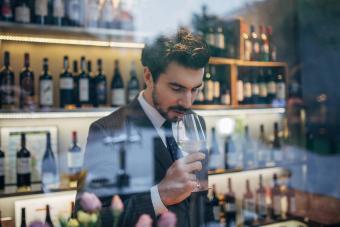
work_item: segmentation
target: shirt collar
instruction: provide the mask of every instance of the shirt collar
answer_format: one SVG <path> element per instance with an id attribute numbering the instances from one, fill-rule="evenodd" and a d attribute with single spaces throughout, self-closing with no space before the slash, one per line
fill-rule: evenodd
<path id="1" fill-rule="evenodd" d="M 144 90 L 143 90 L 139 93 L 138 100 L 143 110 L 154 126 L 156 128 L 161 128 L 163 124 L 166 120 L 155 108 L 146 101 L 143 95 L 144 94 Z"/>

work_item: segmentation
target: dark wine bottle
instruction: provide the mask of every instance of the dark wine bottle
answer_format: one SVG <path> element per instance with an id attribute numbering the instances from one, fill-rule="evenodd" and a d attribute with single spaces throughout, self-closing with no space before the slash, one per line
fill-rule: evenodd
<path id="1" fill-rule="evenodd" d="M 26 220 L 26 215 L 25 208 L 21 208 L 21 222 L 20 227 L 27 227 Z"/>
<path id="2" fill-rule="evenodd" d="M 98 59 L 97 62 L 98 73 L 94 80 L 94 86 L 95 96 L 94 98 L 96 107 L 101 106 L 105 106 L 107 103 L 107 84 L 106 77 L 103 71 L 102 59 Z"/>
<path id="3" fill-rule="evenodd" d="M 209 155 L 209 170 L 216 170 L 218 167 L 219 162 L 220 158 L 220 154 L 218 142 L 216 133 L 216 129 L 213 127 L 212 126 L 211 133 L 211 143 Z"/>
<path id="4" fill-rule="evenodd" d="M 17 153 L 17 179 L 17 183 L 18 191 L 25 191 L 30 189 L 31 183 L 31 155 L 29 150 L 27 150 L 26 145 L 26 136 L 23 132 L 21 135 L 21 148 Z"/>
<path id="5" fill-rule="evenodd" d="M 42 174 L 41 179 L 42 183 L 42 187 L 45 192 L 56 186 L 58 179 L 57 167 L 55 158 L 51 145 L 51 136 L 49 132 L 47 132 L 46 137 L 46 148 L 42 161 Z"/>
<path id="6" fill-rule="evenodd" d="M 79 98 L 79 75 L 78 66 L 78 62 L 79 61 L 75 60 L 73 62 L 73 73 L 74 89 L 73 94 L 74 98 L 74 102 L 75 106 L 80 107 Z"/>
<path id="7" fill-rule="evenodd" d="M 262 104 L 267 104 L 268 102 L 267 98 L 268 94 L 267 86 L 266 77 L 264 73 L 264 69 L 263 68 L 259 68 L 259 76 L 258 80 L 259 84 L 259 103 Z"/>
<path id="8" fill-rule="evenodd" d="M 213 184 L 212 189 L 212 197 L 210 201 L 213 211 L 214 222 L 219 222 L 220 220 L 221 209 L 219 201 L 219 198 L 217 197 L 216 186 L 217 185 Z"/>
<path id="9" fill-rule="evenodd" d="M 49 67 L 48 60 L 49 59 L 45 58 L 43 60 L 43 71 L 41 76 L 40 77 L 40 107 L 44 109 L 48 109 L 53 107 L 53 81 L 52 77 L 49 73 Z"/>
<path id="10" fill-rule="evenodd" d="M 267 98 L 267 102 L 268 104 L 272 104 L 276 96 L 276 84 L 275 80 L 274 75 L 271 68 L 268 68 L 267 71 L 266 75 L 267 79 L 267 89 L 268 93 Z"/>
<path id="11" fill-rule="evenodd" d="M 235 194 L 232 188 L 232 183 L 231 178 L 228 178 L 228 192 L 224 195 L 224 199 L 225 205 L 224 209 L 226 221 L 226 227 L 235 227 L 236 225 L 236 217 L 237 213 L 236 200 Z"/>
<path id="12" fill-rule="evenodd" d="M 270 61 L 269 42 L 267 35 L 265 32 L 264 27 L 265 26 L 261 25 L 259 27 L 260 45 L 260 60 L 262 61 L 266 61 L 266 62 Z"/>
<path id="13" fill-rule="evenodd" d="M 69 71 L 69 65 L 68 56 L 64 56 L 63 65 L 64 68 L 63 71 L 60 76 L 60 107 L 63 108 L 70 108 L 74 107 L 74 81 L 72 75 Z"/>
<path id="14" fill-rule="evenodd" d="M 244 93 L 244 97 L 243 104 L 251 104 L 252 102 L 252 94 L 253 94 L 252 90 L 251 75 L 248 74 L 250 73 L 249 69 L 248 69 L 244 71 L 245 74 L 243 76 L 243 81 L 244 89 L 243 87 Z"/>
<path id="15" fill-rule="evenodd" d="M 273 185 L 271 194 L 272 198 L 272 217 L 270 217 L 274 220 L 278 220 L 281 219 L 281 210 L 282 212 L 281 203 L 281 191 L 280 186 L 278 183 L 278 178 L 276 174 L 274 174 L 273 177 Z"/>
<path id="16" fill-rule="evenodd" d="M 213 104 L 220 104 L 221 102 L 221 89 L 220 82 L 217 75 L 215 66 L 211 66 L 211 72 L 213 84 Z"/>
<path id="17" fill-rule="evenodd" d="M 259 187 L 256 191 L 256 201 L 257 213 L 259 220 L 263 221 L 264 220 L 266 219 L 267 215 L 267 211 L 266 196 L 265 189 L 263 185 L 263 179 L 262 174 L 260 174 L 259 179 Z"/>
<path id="18" fill-rule="evenodd" d="M 130 79 L 128 83 L 127 90 L 127 103 L 130 103 L 138 94 L 140 90 L 140 86 L 139 81 L 137 77 L 136 66 L 134 61 L 131 62 Z"/>
<path id="19" fill-rule="evenodd" d="M 250 38 L 252 45 L 251 59 L 252 61 L 256 61 L 259 60 L 260 52 L 260 41 L 258 36 L 256 32 L 255 31 L 255 27 L 256 26 L 252 25 L 250 27 Z"/>
<path id="20" fill-rule="evenodd" d="M 213 100 L 213 94 L 214 84 L 212 80 L 211 70 L 210 66 L 207 66 L 205 70 L 205 73 L 203 81 L 204 85 L 204 104 L 212 104 Z"/>
<path id="21" fill-rule="evenodd" d="M 276 164 L 280 164 L 283 160 L 283 152 L 281 148 L 282 148 L 282 143 L 281 139 L 279 135 L 279 126 L 277 122 L 275 122 L 274 125 L 274 138 L 272 146 L 273 150 L 272 149 L 273 158 L 273 162 L 274 160 Z"/>
<path id="22" fill-rule="evenodd" d="M 34 4 L 35 9 L 35 13 L 34 18 L 35 16 L 35 22 L 36 24 L 40 24 L 42 25 L 47 24 L 48 8 L 48 0 L 35 0 L 35 6 Z"/>
<path id="23" fill-rule="evenodd" d="M 120 106 L 125 104 L 125 96 L 124 85 L 123 81 L 119 67 L 119 61 L 117 60 L 116 59 L 114 63 L 115 65 L 113 78 L 111 83 L 112 101 L 112 106 Z"/>
<path id="24" fill-rule="evenodd" d="M 30 63 L 29 54 L 25 52 L 24 57 L 24 67 L 21 73 L 20 74 L 20 94 L 19 107 L 22 109 L 29 109 L 31 110 L 35 108 L 35 99 L 34 78 L 34 74 L 32 70 L 30 68 Z"/>
<path id="25" fill-rule="evenodd" d="M 54 0 L 53 3 L 53 17 L 54 25 L 60 26 L 64 26 L 65 24 L 65 10 L 64 1 L 62 0 Z"/>
<path id="26" fill-rule="evenodd" d="M 3 151 L 1 149 L 0 151 L 0 191 L 3 190 L 4 190 L 5 186 L 5 162 L 4 164 L 5 155 Z"/>
<path id="27" fill-rule="evenodd" d="M 276 46 L 274 45 L 273 38 L 273 31 L 271 26 L 268 26 L 266 29 L 266 34 L 268 39 L 269 45 L 269 53 L 270 61 L 277 61 L 277 59 Z"/>
<path id="28" fill-rule="evenodd" d="M 10 67 L 10 53 L 7 51 L 5 51 L 4 56 L 4 65 L 1 70 L 0 75 L 0 96 L 1 98 L 0 102 L 0 107 L 3 109 L 13 109 L 15 106 L 15 83 L 14 74 Z"/>
<path id="29" fill-rule="evenodd" d="M 48 205 L 46 205 L 46 209 L 45 224 L 48 225 L 50 227 L 54 227 L 54 225 L 51 218 L 50 211 L 50 206 Z"/>
<path id="30" fill-rule="evenodd" d="M 89 80 L 89 101 L 88 105 L 95 106 L 95 80 L 94 76 L 92 72 L 92 64 L 91 60 L 88 60 L 87 63 L 87 72 Z"/>
<path id="31" fill-rule="evenodd" d="M 1 20 L 6 21 L 13 21 L 13 6 L 10 0 L 3 0 L 1 7 Z"/>
<path id="32" fill-rule="evenodd" d="M 250 188 L 250 184 L 248 178 L 246 181 L 246 191 L 243 197 L 243 213 L 244 225 L 247 226 L 252 226 L 256 218 L 255 202 L 253 194 Z"/>
<path id="33" fill-rule="evenodd" d="M 255 68 L 251 68 L 250 71 L 251 80 L 252 96 L 251 103 L 254 104 L 260 104 L 260 89 L 259 85 L 258 76 L 256 72 Z"/>
<path id="34" fill-rule="evenodd" d="M 78 95 L 80 106 L 85 106 L 90 104 L 90 88 L 89 90 L 90 82 L 90 78 L 87 72 L 86 71 L 86 61 L 84 56 L 81 57 L 80 65 L 80 69 L 81 71 L 78 78 L 79 78 L 79 93 Z"/>

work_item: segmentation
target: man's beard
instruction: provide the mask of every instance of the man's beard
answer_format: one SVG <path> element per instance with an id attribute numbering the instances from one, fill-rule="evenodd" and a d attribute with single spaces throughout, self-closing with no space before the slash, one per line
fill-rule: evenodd
<path id="1" fill-rule="evenodd" d="M 180 112 L 187 112 L 191 109 L 188 109 L 182 106 L 177 105 L 175 106 L 171 106 L 166 110 L 164 110 L 162 109 L 156 93 L 156 89 L 154 88 L 152 92 L 152 100 L 155 108 L 161 115 L 162 116 L 167 120 L 171 122 L 175 122 L 178 121 L 178 117 L 176 117 L 172 119 L 169 117 L 168 112 L 172 110 Z"/>

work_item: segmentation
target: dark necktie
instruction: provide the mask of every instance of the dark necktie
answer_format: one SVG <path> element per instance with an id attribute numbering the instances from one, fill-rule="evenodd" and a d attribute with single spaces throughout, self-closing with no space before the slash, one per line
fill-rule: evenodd
<path id="1" fill-rule="evenodd" d="M 166 143 L 168 151 L 169 151 L 173 161 L 174 161 L 182 157 L 182 154 L 173 135 L 172 131 L 171 122 L 167 121 L 165 121 L 162 127 L 164 127 L 163 128 L 165 132 Z"/>

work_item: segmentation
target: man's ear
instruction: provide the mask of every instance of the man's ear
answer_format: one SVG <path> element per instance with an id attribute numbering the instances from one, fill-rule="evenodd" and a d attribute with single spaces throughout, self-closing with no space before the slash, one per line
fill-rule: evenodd
<path id="1" fill-rule="evenodd" d="M 154 84 L 154 83 L 153 79 L 152 74 L 148 67 L 144 67 L 143 75 L 146 86 L 148 89 L 151 88 L 153 88 Z"/>

